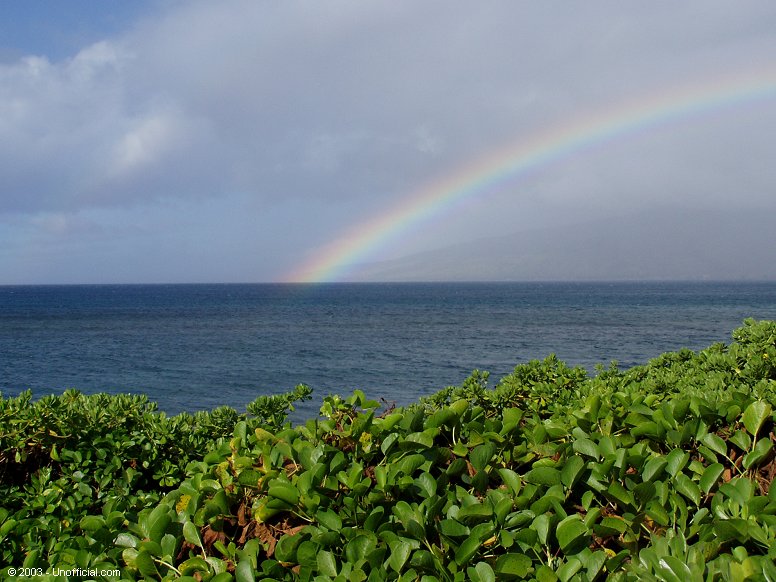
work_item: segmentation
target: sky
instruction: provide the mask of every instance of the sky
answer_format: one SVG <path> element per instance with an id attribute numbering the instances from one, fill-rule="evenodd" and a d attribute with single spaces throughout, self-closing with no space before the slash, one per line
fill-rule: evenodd
<path id="1" fill-rule="evenodd" d="M 566 2 L 360 1 L 157 0 L 39 1 L 5 0 L 0 13 L 0 284 L 252 282 L 356 279 L 362 267 L 500 236 L 643 214 L 653 218 L 658 208 L 776 215 L 776 4 L 771 1 L 692 0 L 685 2 Z M 487 183 L 510 160 L 533 153 L 545 135 L 553 155 Z M 620 122 L 612 135 L 588 140 L 605 123 Z M 671 114 L 649 118 L 650 106 Z M 643 123 L 629 123 L 640 110 Z M 684 107 L 670 109 L 689 95 Z"/>

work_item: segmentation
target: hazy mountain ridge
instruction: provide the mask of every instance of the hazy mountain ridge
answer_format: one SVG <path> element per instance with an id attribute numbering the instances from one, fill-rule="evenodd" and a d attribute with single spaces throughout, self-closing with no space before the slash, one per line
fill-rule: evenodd
<path id="1" fill-rule="evenodd" d="M 442 249 L 410 255 L 399 259 L 362 265 L 348 279 L 354 281 L 440 281 L 481 280 L 485 281 L 620 280 L 776 280 L 776 230 L 768 213 L 752 211 L 723 212 L 719 211 L 665 208 L 621 217 L 582 222 L 577 225 L 523 231 L 509 235 L 485 238 L 464 244 L 455 244 Z"/>

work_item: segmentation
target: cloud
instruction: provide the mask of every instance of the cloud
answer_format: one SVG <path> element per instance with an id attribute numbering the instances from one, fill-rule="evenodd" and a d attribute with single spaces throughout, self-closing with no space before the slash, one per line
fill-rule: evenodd
<path id="1" fill-rule="evenodd" d="M 742 69 L 766 69 L 776 56 L 775 4 L 753 1 L 747 10 L 733 10 L 723 1 L 626 6 L 612 0 L 569 7 L 499 1 L 474 9 L 464 2 L 266 2 L 226 1 L 161 2 L 120 34 L 112 34 L 62 60 L 30 55 L 0 65 L 0 216 L 37 216 L 39 220 L 23 220 L 25 232 L 59 232 L 60 237 L 77 237 L 72 217 L 91 213 L 115 226 L 126 216 L 168 212 L 168 204 L 180 205 L 198 217 L 239 198 L 254 222 L 254 230 L 280 235 L 273 221 L 293 226 L 295 242 L 276 242 L 277 260 L 297 261 L 307 248 L 327 243 L 344 229 L 387 209 L 412 192 L 504 146 L 579 116 L 687 83 L 720 79 Z M 476 224 L 469 229 L 461 216 L 430 225 L 423 239 L 428 247 L 485 230 L 516 228 L 565 207 L 590 216 L 618 205 L 643 206 L 673 198 L 720 207 L 728 203 L 734 190 L 740 205 L 770 205 L 771 139 L 776 123 L 772 102 L 661 129 L 560 162 L 467 208 Z M 225 210 L 211 234 L 224 253 L 233 244 L 234 216 Z"/>
<path id="2" fill-rule="evenodd" d="M 4 135 L 0 175 L 5 192 L 3 210 L 37 210 L 123 204 L 164 196 L 212 196 L 231 189 L 253 190 L 258 196 L 388 196 L 489 147 L 598 102 L 633 96 L 657 83 L 676 82 L 689 73 L 713 76 L 715 45 L 722 41 L 727 59 L 752 59 L 754 45 L 774 50 L 774 42 L 757 18 L 735 15 L 732 28 L 717 4 L 704 11 L 703 26 L 686 28 L 699 6 L 639 9 L 636 15 L 608 2 L 565 14 L 523 4 L 497 3 L 486 10 L 471 11 L 459 5 L 402 2 L 365 5 L 351 2 L 273 4 L 240 1 L 175 3 L 156 19 L 147 19 L 123 36 L 88 46 L 72 58 L 55 64 L 34 56 L 0 68 Z"/>

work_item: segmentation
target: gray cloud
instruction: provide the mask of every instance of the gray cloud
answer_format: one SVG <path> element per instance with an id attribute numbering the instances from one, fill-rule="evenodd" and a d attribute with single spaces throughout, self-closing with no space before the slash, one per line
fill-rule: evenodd
<path id="1" fill-rule="evenodd" d="M 463 2 L 233 2 L 163 2 L 119 36 L 108 37 L 63 60 L 29 55 L 0 66 L 0 215 L 22 216 L 0 241 L 12 245 L 11 232 L 42 232 L 59 239 L 75 239 L 90 230 L 76 217 L 110 210 L 112 225 L 160 211 L 169 200 L 185 202 L 196 223 L 239 194 L 254 227 L 243 231 L 246 245 L 272 246 L 278 263 L 300 261 L 306 248 L 321 245 L 352 224 L 386 208 L 409 193 L 491 151 L 545 128 L 671 87 L 726 78 L 743 70 L 771 70 L 776 52 L 776 5 L 751 1 L 745 11 L 726 2 L 642 3 L 597 2 L 575 5 L 502 1 L 475 7 Z M 773 100 L 670 126 L 561 160 L 471 209 L 479 228 L 460 232 L 461 217 L 427 226 L 424 246 L 444 245 L 454 227 L 464 239 L 484 230 L 507 232 L 563 208 L 592 217 L 620 203 L 634 209 L 672 200 L 723 208 L 734 195 L 739 206 L 772 206 L 771 137 L 776 125 Z M 212 248 L 230 252 L 234 218 L 226 209 L 212 225 Z M 278 271 L 268 265 L 250 278 L 273 277 Z M 282 223 L 298 240 L 280 244 Z M 180 242 L 187 239 L 183 226 L 174 228 Z"/>

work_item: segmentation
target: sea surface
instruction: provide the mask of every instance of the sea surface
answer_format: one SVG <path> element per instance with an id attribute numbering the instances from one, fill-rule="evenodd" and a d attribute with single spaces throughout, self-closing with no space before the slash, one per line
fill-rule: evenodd
<path id="1" fill-rule="evenodd" d="M 716 342 L 730 343 L 730 334 L 745 318 L 776 319 L 776 282 L 764 283 L 548 283 L 318 284 L 314 285 L 256 284 L 33 286 L 0 286 L 0 392 L 7 397 L 29 388 L 36 397 L 74 387 L 85 393 L 145 393 L 169 414 L 229 405 L 241 410 L 258 395 L 283 392 L 302 382 L 313 387 L 315 398 L 296 414 L 314 415 L 324 395 L 362 389 L 371 397 L 403 405 L 450 385 L 460 384 L 474 368 L 490 371 L 492 385 L 516 365 L 554 353 L 571 365 L 581 365 L 594 375 L 596 363 L 606 366 L 615 359 L 623 369 L 680 348 L 702 349 Z"/>

